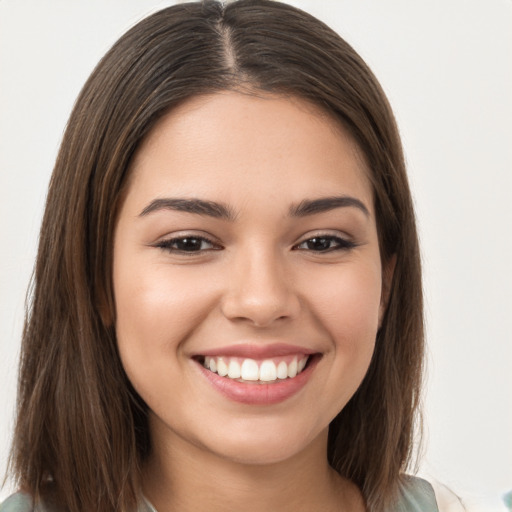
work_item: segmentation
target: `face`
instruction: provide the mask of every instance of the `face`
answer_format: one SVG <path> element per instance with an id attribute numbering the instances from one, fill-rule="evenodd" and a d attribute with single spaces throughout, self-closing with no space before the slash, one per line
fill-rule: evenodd
<path id="1" fill-rule="evenodd" d="M 194 98 L 171 112 L 155 127 L 137 153 L 115 231 L 113 273 L 116 314 L 115 324 L 121 360 L 131 383 L 149 407 L 152 433 L 172 444 L 174 439 L 187 446 L 239 462 L 263 464 L 285 460 L 312 446 L 319 438 L 325 439 L 329 424 L 358 388 L 368 368 L 384 304 L 382 293 L 382 272 L 371 190 L 364 162 L 355 144 L 336 122 L 302 100 L 266 95 L 257 97 L 232 91 Z"/>

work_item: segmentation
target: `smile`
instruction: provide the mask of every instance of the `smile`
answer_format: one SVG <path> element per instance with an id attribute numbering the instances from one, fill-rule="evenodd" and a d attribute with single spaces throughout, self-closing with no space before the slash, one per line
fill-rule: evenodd
<path id="1" fill-rule="evenodd" d="M 306 385 L 322 357 L 321 353 L 300 347 L 283 344 L 262 345 L 244 344 L 214 349 L 201 354 L 197 354 L 192 357 L 198 369 L 212 388 L 229 400 L 249 405 L 267 406 L 283 402 L 298 394 Z"/>
<path id="2" fill-rule="evenodd" d="M 304 370 L 309 359 L 308 355 L 300 354 L 272 359 L 257 360 L 250 358 L 230 357 L 220 356 L 216 357 L 206 356 L 203 362 L 203 366 L 212 372 L 224 377 L 242 382 L 261 383 L 270 383 L 294 378 Z"/>

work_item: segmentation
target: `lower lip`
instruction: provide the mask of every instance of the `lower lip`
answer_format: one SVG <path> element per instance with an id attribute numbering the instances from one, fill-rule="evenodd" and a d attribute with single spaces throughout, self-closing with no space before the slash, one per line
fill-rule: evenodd
<path id="1" fill-rule="evenodd" d="M 307 383 L 320 357 L 314 356 L 305 369 L 295 377 L 282 380 L 278 380 L 267 384 L 241 382 L 226 377 L 222 377 L 215 373 L 205 368 L 199 363 L 197 363 L 200 370 L 214 388 L 229 399 L 240 403 L 254 405 L 270 405 L 282 402 L 290 398 L 301 390 Z"/>

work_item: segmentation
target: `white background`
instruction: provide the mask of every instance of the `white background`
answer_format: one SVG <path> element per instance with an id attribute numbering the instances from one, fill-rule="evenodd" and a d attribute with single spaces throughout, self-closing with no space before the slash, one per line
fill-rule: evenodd
<path id="1" fill-rule="evenodd" d="M 402 134 L 419 221 L 424 260 L 429 352 L 429 371 L 425 396 L 426 447 L 421 471 L 443 482 L 485 511 L 504 510 L 500 505 L 502 495 L 512 487 L 512 0 L 296 0 L 291 2 L 327 22 L 354 46 L 377 74 L 393 105 Z M 12 426 L 18 356 L 25 292 L 30 277 L 47 185 L 65 123 L 79 89 L 100 57 L 125 30 L 147 14 L 172 3 L 143 0 L 0 0 L 0 474 L 4 471 Z M 0 493 L 2 498 L 12 490 L 7 485 Z"/>

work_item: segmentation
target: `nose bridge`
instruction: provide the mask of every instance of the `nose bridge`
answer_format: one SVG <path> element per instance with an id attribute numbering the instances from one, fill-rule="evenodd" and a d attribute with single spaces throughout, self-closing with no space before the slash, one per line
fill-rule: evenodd
<path id="1" fill-rule="evenodd" d="M 279 319 L 291 318 L 297 314 L 299 306 L 299 302 L 290 279 L 284 255 L 275 248 L 268 245 L 255 244 L 238 252 L 230 272 L 229 287 L 226 294 L 223 306 L 225 316 L 233 320 L 238 319 L 244 319 L 258 326 L 266 326 Z"/>

